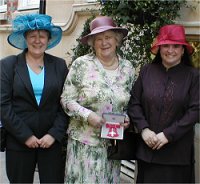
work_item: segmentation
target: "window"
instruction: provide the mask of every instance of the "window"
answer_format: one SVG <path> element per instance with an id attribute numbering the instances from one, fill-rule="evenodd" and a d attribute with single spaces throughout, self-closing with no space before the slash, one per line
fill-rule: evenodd
<path id="1" fill-rule="evenodd" d="M 32 9 L 39 8 L 40 0 L 19 0 L 18 3 L 18 10 L 23 10 Z"/>
<path id="2" fill-rule="evenodd" d="M 98 1 L 96 0 L 85 0 L 89 3 L 92 3 Z"/>
<path id="3" fill-rule="evenodd" d="M 0 0 L 0 12 L 6 12 L 7 10 L 7 0 Z"/>

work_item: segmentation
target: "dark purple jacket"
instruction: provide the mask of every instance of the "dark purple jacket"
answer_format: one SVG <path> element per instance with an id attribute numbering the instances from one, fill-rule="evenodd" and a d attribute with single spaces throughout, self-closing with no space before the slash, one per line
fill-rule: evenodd
<path id="1" fill-rule="evenodd" d="M 148 64 L 141 69 L 139 76 L 132 89 L 130 102 L 128 108 L 128 114 L 140 132 L 147 127 L 154 131 L 156 133 L 163 132 L 169 141 L 169 143 L 164 146 L 159 150 L 152 150 L 145 144 L 143 140 L 140 141 L 137 152 L 137 157 L 142 160 L 151 163 L 178 165 L 187 165 L 193 162 L 194 131 L 194 126 L 199 120 L 199 70 L 192 68 L 181 63 L 168 70 L 160 63 L 151 63 L 153 64 Z"/>

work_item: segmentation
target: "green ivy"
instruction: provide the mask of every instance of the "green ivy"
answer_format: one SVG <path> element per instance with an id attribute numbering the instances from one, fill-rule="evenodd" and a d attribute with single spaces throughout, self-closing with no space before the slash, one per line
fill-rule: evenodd
<path id="1" fill-rule="evenodd" d="M 160 27 L 166 24 L 173 24 L 176 18 L 180 16 L 180 8 L 184 6 L 190 8 L 187 4 L 186 0 L 139 0 L 98 0 L 101 7 L 100 14 L 110 16 L 114 19 L 119 26 L 125 27 L 129 30 L 129 34 L 123 44 L 119 52 L 123 57 L 131 61 L 135 67 L 151 62 L 152 56 L 150 52 L 150 48 L 154 38 L 157 34 Z M 73 50 L 74 55 L 73 60 L 82 55 L 86 54 L 90 52 L 90 48 L 87 46 L 80 43 L 79 39 L 77 38 L 78 44 Z M 93 14 L 92 17 L 87 20 L 84 26 L 83 33 L 79 36 L 81 37 L 89 33 L 89 25 L 90 21 L 94 18 Z"/>

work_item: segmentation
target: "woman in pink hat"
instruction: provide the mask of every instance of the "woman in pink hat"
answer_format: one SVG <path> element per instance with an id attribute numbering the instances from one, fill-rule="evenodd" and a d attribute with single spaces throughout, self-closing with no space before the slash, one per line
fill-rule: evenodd
<path id="1" fill-rule="evenodd" d="M 63 92 L 61 98 L 61 102 L 65 111 L 71 118 L 68 133 L 69 140 L 68 141 L 66 167 L 66 175 L 65 182 L 70 183 L 120 183 L 120 161 L 107 159 L 107 148 L 110 142 L 109 139 L 100 138 L 101 128 L 105 121 L 102 117 L 102 113 L 109 113 L 126 114 L 127 105 L 130 97 L 130 92 L 134 76 L 134 69 L 131 63 L 118 55 L 116 49 L 120 46 L 123 39 L 128 33 L 126 29 L 118 27 L 116 25 L 110 17 L 103 16 L 95 18 L 91 23 L 90 26 L 91 33 L 81 39 L 82 43 L 90 45 L 93 51 L 92 53 L 80 57 L 73 62 L 65 82 Z M 125 128 L 129 126 L 129 122 L 127 118 L 127 122 L 123 124 Z"/>
<path id="2" fill-rule="evenodd" d="M 166 25 L 161 28 L 158 36 L 152 46 L 151 51 L 155 56 L 153 62 L 142 67 L 138 78 L 133 87 L 131 93 L 131 97 L 128 108 L 128 112 L 129 116 L 136 126 L 141 134 L 142 139 L 139 143 L 137 152 L 138 162 L 138 170 L 137 183 L 189 183 L 194 182 L 194 126 L 199 120 L 199 74 L 198 70 L 192 67 L 190 57 L 194 50 L 192 46 L 186 42 L 185 36 L 184 27 L 180 25 Z"/>

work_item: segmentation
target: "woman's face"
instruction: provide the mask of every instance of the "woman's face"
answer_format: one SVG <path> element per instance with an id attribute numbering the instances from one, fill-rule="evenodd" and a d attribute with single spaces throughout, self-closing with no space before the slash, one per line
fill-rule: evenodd
<path id="1" fill-rule="evenodd" d="M 49 39 L 49 33 L 47 31 L 43 30 L 35 30 L 33 31 L 28 31 L 26 34 L 26 39 L 28 48 L 28 52 L 31 52 L 33 54 L 38 54 L 36 55 L 42 54 L 44 53 L 47 47 Z"/>
<path id="2" fill-rule="evenodd" d="M 94 49 L 97 57 L 99 57 L 101 59 L 107 59 L 111 58 L 111 59 L 116 56 L 116 48 L 118 44 L 116 39 L 116 35 L 115 32 L 111 31 L 105 31 L 105 32 L 95 35 L 94 40 Z"/>
<path id="3" fill-rule="evenodd" d="M 160 52 L 162 60 L 163 65 L 167 68 L 173 67 L 174 66 L 180 63 L 181 62 L 181 58 L 184 52 L 184 50 L 183 45 L 169 44 L 165 44 L 167 45 L 161 45 L 160 48 Z"/>

